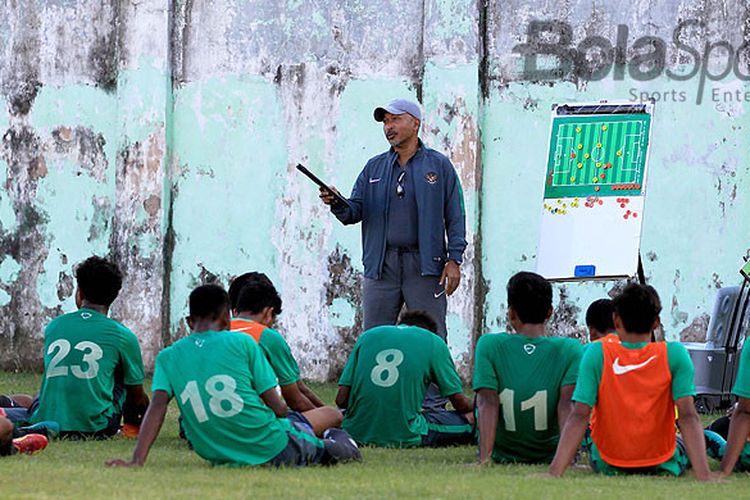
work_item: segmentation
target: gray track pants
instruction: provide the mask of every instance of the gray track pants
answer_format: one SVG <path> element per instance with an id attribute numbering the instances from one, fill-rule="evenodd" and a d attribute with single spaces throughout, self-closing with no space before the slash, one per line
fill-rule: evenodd
<path id="1" fill-rule="evenodd" d="M 447 336 L 446 321 L 447 301 L 443 286 L 439 284 L 440 276 L 421 276 L 419 251 L 406 251 L 388 248 L 386 252 L 381 280 L 365 278 L 363 299 L 364 307 L 364 330 L 383 325 L 395 325 L 403 305 L 412 310 L 421 310 L 427 312 L 438 325 L 438 335 L 445 341 Z M 448 400 L 440 396 L 438 388 L 435 384 L 430 384 L 423 405 L 424 409 L 442 409 Z"/>

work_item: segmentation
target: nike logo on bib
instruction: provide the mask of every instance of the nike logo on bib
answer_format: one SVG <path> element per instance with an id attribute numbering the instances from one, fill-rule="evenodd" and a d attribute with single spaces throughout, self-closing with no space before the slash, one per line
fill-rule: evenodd
<path id="1" fill-rule="evenodd" d="M 370 178 L 369 181 L 370 184 L 375 183 L 380 181 L 382 179 L 380 178 Z"/>
<path id="2" fill-rule="evenodd" d="M 435 299 L 437 299 L 444 294 L 445 294 L 445 290 L 443 290 L 439 292 L 433 294 Z"/>
<path id="3" fill-rule="evenodd" d="M 645 361 L 639 364 L 631 365 L 619 365 L 619 357 L 615 359 L 612 368 L 615 375 L 622 375 L 635 370 L 645 367 L 651 361 L 656 358 L 656 354 Z"/>

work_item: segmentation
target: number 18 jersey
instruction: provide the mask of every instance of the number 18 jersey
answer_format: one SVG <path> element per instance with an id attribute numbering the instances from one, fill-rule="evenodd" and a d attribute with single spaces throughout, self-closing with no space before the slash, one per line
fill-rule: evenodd
<path id="1" fill-rule="evenodd" d="M 351 387 L 346 414 L 342 427 L 359 443 L 390 447 L 402 447 L 417 446 L 421 444 L 422 435 L 427 434 L 427 423 L 421 409 L 426 390 L 431 381 L 438 385 L 443 396 L 449 396 L 462 391 L 462 386 L 446 344 L 441 338 L 429 331 L 417 327 L 400 325 L 376 327 L 363 333 L 357 341 L 348 359 L 338 384 Z"/>
<path id="2" fill-rule="evenodd" d="M 161 390 L 176 398 L 182 416 L 186 435 L 198 455 L 214 464 L 243 465 L 256 465 L 264 463 L 275 457 L 288 444 L 288 419 L 277 419 L 273 411 L 263 403 L 259 395 L 277 386 L 276 376 L 255 341 L 243 333 L 224 331 L 207 331 L 192 334 L 161 351 L 157 357 L 152 386 L 153 392 Z"/>
<path id="3" fill-rule="evenodd" d="M 482 389 L 491 389 L 499 392 L 500 410 L 492 459 L 497 462 L 525 462 L 530 463 L 549 462 L 553 458 L 559 438 L 557 407 L 562 386 L 575 384 L 583 348 L 576 340 L 557 337 L 530 337 L 504 334 L 488 334 L 480 337 L 476 347 L 473 387 L 475 391 Z"/>

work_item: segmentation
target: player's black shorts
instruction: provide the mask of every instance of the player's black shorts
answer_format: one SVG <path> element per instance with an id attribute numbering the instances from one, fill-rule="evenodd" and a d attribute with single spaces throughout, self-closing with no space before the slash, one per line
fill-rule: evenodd
<path id="1" fill-rule="evenodd" d="M 321 463 L 325 453 L 325 447 L 323 441 L 315 437 L 311 425 L 290 419 L 293 428 L 287 431 L 289 439 L 286 447 L 275 457 L 266 463 L 267 465 L 276 466 L 292 466 L 299 467 Z M 290 414 L 295 413 L 304 419 L 304 417 L 296 412 L 290 412 Z"/>
<path id="2" fill-rule="evenodd" d="M 304 431 L 314 436 L 314 430 L 312 425 L 310 421 L 300 412 L 290 410 L 288 413 L 286 418 L 294 424 L 299 424 L 306 427 Z"/>
<path id="3" fill-rule="evenodd" d="M 422 437 L 422 446 L 429 447 L 439 447 L 472 444 L 476 443 L 474 428 L 465 418 L 461 413 L 455 411 L 439 410 L 422 411 L 428 423 L 428 433 Z"/>

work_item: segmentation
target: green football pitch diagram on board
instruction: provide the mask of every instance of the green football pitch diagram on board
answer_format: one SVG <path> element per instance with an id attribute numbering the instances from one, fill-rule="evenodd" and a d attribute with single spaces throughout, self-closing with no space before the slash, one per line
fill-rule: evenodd
<path id="1" fill-rule="evenodd" d="M 639 114 L 575 116 L 558 116 L 553 119 L 545 186 L 545 198 L 565 198 L 619 196 L 642 196 L 651 115 Z"/>

